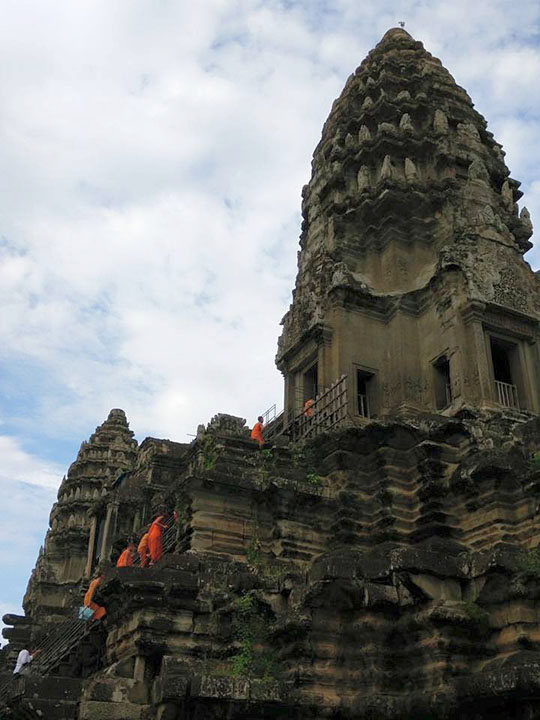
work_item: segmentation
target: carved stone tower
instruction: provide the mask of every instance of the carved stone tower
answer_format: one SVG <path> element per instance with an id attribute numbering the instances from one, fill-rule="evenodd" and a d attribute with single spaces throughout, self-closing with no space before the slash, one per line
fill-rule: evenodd
<path id="1" fill-rule="evenodd" d="M 105 514 L 99 512 L 100 503 L 120 473 L 133 467 L 137 450 L 137 443 L 129 427 L 123 410 L 113 409 L 104 423 L 97 428 L 88 441 L 82 443 L 76 459 L 72 464 L 58 491 L 58 502 L 53 506 L 50 516 L 50 527 L 28 587 L 24 602 L 25 612 L 36 622 L 46 622 L 60 615 L 71 606 L 74 597 L 80 597 L 80 583 L 88 574 L 95 557 L 89 558 L 89 546 L 97 556 L 107 544 L 107 539 L 115 530 L 113 512 L 114 508 L 110 506 Z M 93 510 L 93 515 L 90 523 L 90 514 Z"/>
<path id="2" fill-rule="evenodd" d="M 457 85 L 446 69 L 403 29 L 391 29 L 348 80 L 340 97 L 335 101 L 314 154 L 312 178 L 303 191 L 303 224 L 296 286 L 279 343 L 277 363 L 285 378 L 285 423 L 301 411 L 303 403 L 346 374 L 348 386 L 348 415 L 352 420 L 410 411 L 454 413 L 462 407 L 505 408 L 532 413 L 540 413 L 540 357 L 539 352 L 540 282 L 522 256 L 531 246 L 532 223 L 525 207 L 518 213 L 519 183 L 510 177 L 503 153 L 465 91 Z"/>

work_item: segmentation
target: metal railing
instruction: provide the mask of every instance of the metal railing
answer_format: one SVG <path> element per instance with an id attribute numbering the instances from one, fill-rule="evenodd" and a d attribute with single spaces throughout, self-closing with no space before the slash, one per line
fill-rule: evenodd
<path id="1" fill-rule="evenodd" d="M 263 420 L 263 426 L 266 426 L 275 421 L 276 417 L 276 404 L 274 404 L 262 414 Z"/>
<path id="2" fill-rule="evenodd" d="M 264 427 L 263 433 L 263 437 L 265 441 L 270 441 L 273 439 L 283 431 L 284 412 L 282 410 L 269 424 Z"/>
<path id="3" fill-rule="evenodd" d="M 367 395 L 363 394 L 358 394 L 358 411 L 361 416 L 368 418 L 370 417 L 369 404 Z"/>
<path id="4" fill-rule="evenodd" d="M 495 381 L 496 393 L 498 402 L 505 407 L 519 409 L 519 402 L 517 388 L 515 385 L 499 381 Z"/>
<path id="5" fill-rule="evenodd" d="M 59 624 L 34 650 L 34 656 L 39 650 L 39 655 L 27 666 L 32 675 L 45 676 L 58 665 L 60 661 L 76 647 L 90 631 L 94 624 L 90 621 L 71 619 Z M 18 679 L 18 674 L 13 676 L 0 687 L 0 709 L 5 705 L 12 691 L 16 689 L 15 683 Z"/>

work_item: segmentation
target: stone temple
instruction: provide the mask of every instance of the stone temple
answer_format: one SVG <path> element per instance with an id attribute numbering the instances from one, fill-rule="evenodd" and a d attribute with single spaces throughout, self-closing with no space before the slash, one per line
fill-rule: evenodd
<path id="1" fill-rule="evenodd" d="M 24 600 L 25 616 L 6 615 L 8 644 L 1 655 L 0 717 L 55 720 L 216 720 L 237 719 L 352 720 L 540 718 L 540 279 L 524 260 L 533 228 L 526 208 L 518 209 L 519 182 L 511 178 L 501 149 L 467 95 L 443 66 L 403 29 L 391 29 L 361 64 L 334 103 L 314 154 L 312 178 L 303 190 L 303 216 L 297 281 L 278 347 L 277 364 L 285 379 L 284 412 L 267 425 L 268 446 L 261 451 L 241 419 L 218 413 L 190 445 L 150 437 L 137 444 L 122 410 L 114 410 L 82 446 L 60 487 L 49 528 Z M 138 540 L 156 515 L 175 511 L 177 520 L 165 533 L 165 556 L 152 568 L 115 568 L 114 561 L 131 536 Z M 108 610 L 103 622 L 78 621 L 76 609 L 97 566 L 104 575 L 95 599 Z M 11 677 L 12 664 L 20 648 L 42 647 L 28 674 Z"/>

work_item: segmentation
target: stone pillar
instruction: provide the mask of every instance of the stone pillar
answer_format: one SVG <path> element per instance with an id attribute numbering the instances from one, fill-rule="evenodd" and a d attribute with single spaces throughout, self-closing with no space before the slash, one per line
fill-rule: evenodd
<path id="1" fill-rule="evenodd" d="M 93 515 L 91 522 L 88 547 L 87 560 L 84 575 L 85 573 L 85 577 L 89 577 L 91 573 L 92 567 L 92 561 L 94 550 L 94 545 L 96 541 L 97 516 Z"/>
<path id="2" fill-rule="evenodd" d="M 102 544 L 100 554 L 100 561 L 108 560 L 110 556 L 110 552 L 112 544 L 112 539 L 116 525 L 116 521 L 118 508 L 118 503 L 112 502 L 107 508 Z"/>
<path id="3" fill-rule="evenodd" d="M 484 406 L 496 406 L 494 399 L 494 392 L 492 378 L 488 361 L 485 332 L 482 323 L 482 318 L 485 307 L 484 303 L 473 301 L 461 310 L 465 327 L 466 357 L 463 386 L 463 401 Z"/>

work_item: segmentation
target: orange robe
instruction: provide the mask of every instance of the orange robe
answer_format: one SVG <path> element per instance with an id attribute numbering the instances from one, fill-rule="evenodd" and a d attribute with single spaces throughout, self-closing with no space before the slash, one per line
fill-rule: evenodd
<path id="1" fill-rule="evenodd" d="M 165 516 L 158 516 L 152 523 L 148 532 L 148 552 L 150 559 L 150 564 L 156 564 L 161 558 L 163 553 L 162 544 L 162 539 L 163 529 L 167 527 L 163 521 Z"/>
<path id="2" fill-rule="evenodd" d="M 129 567 L 133 566 L 133 561 L 132 552 L 130 548 L 126 548 L 121 554 L 117 560 L 116 567 Z"/>
<path id="3" fill-rule="evenodd" d="M 303 413 L 306 418 L 312 418 L 313 414 L 313 400 L 314 399 L 310 398 L 304 402 L 303 409 Z"/>
<path id="4" fill-rule="evenodd" d="M 261 422 L 257 422 L 254 426 L 251 432 L 251 439 L 256 440 L 259 444 L 260 447 L 263 447 L 264 441 L 262 434 L 263 425 Z"/>
<path id="5" fill-rule="evenodd" d="M 94 611 L 94 613 L 91 619 L 94 620 L 99 620 L 106 615 L 106 609 L 103 607 L 98 605 L 92 601 L 93 594 L 102 581 L 102 577 L 100 576 L 91 580 L 87 591 L 84 597 L 83 601 L 83 605 L 89 608 Z"/>
<path id="6" fill-rule="evenodd" d="M 146 567 L 148 563 L 148 532 L 142 536 L 137 549 L 140 559 L 140 567 Z"/>

